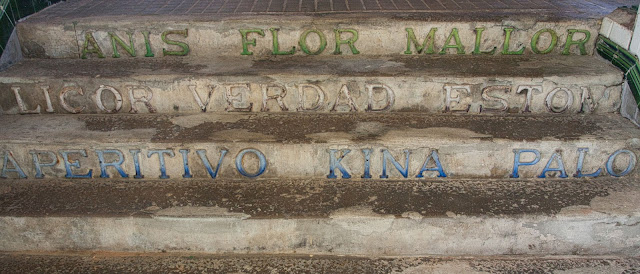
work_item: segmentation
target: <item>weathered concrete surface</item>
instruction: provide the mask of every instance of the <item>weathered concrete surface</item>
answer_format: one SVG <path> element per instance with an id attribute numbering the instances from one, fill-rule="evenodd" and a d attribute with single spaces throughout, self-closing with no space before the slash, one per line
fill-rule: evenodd
<path id="1" fill-rule="evenodd" d="M 370 175 L 374 178 L 384 177 L 401 178 L 401 169 L 407 170 L 404 176 L 413 178 L 443 176 L 451 178 L 508 178 L 515 174 L 516 150 L 537 150 L 540 154 L 537 164 L 531 166 L 521 165 L 517 174 L 527 179 L 540 176 L 561 177 L 561 172 L 552 171 L 562 163 L 567 176 L 577 175 L 581 148 L 584 154 L 582 173 L 587 174 L 600 170 L 600 176 L 638 176 L 636 168 L 640 131 L 631 123 L 617 115 L 543 116 L 475 116 L 427 115 L 416 113 L 390 113 L 382 117 L 375 114 L 307 114 L 291 115 L 287 114 L 161 115 L 96 115 L 4 116 L 0 123 L 3 132 L 0 145 L 5 159 L 2 175 L 6 177 L 33 177 L 36 173 L 32 152 L 38 155 L 44 177 L 51 178 L 87 174 L 91 168 L 94 176 L 123 177 L 114 166 L 107 166 L 101 175 L 97 151 L 116 150 L 105 153 L 105 163 L 118 162 L 118 153 L 122 154 L 123 161 L 120 166 L 125 175 L 140 175 L 149 178 L 164 177 L 156 150 L 163 150 L 167 176 L 173 178 L 190 175 L 196 178 L 210 178 L 221 160 L 218 178 L 242 178 L 253 175 L 262 178 L 325 178 L 333 176 L 330 161 L 332 152 L 336 160 L 343 157 L 344 174 L 335 164 L 333 170 L 337 178 L 358 178 L 366 175 L 366 150 L 370 150 Z M 523 151 L 518 163 L 535 162 L 535 152 Z M 196 154 L 196 150 L 202 150 L 212 167 L 208 173 L 202 157 Z M 186 173 L 181 149 L 186 149 L 190 172 Z M 435 156 L 439 157 L 443 172 L 438 172 Z M 139 159 L 140 170 L 135 172 L 134 159 Z M 24 172 L 24 176 L 14 167 L 12 158 Z M 62 157 L 65 150 L 70 158 L 66 164 Z M 243 177 L 240 166 L 246 171 Z M 73 166 L 77 159 L 79 166 Z"/>
<path id="2" fill-rule="evenodd" d="M 557 56 L 564 52 L 571 55 L 592 55 L 599 28 L 598 19 L 570 18 L 554 19 L 539 18 L 537 14 L 522 16 L 508 16 L 496 15 L 483 18 L 457 18 L 444 14 L 433 16 L 410 14 L 391 16 L 365 14 L 360 15 L 344 14 L 315 17 L 303 15 L 239 15 L 224 17 L 200 19 L 192 17 L 162 15 L 138 17 L 124 17 L 112 16 L 83 18 L 68 20 L 27 20 L 18 24 L 18 32 L 24 55 L 29 58 L 63 58 L 80 59 L 85 51 L 100 50 L 105 58 L 113 58 L 114 52 L 109 32 L 119 36 L 129 48 L 131 44 L 128 33 L 132 36 L 137 59 L 166 57 L 165 50 L 199 58 L 218 56 L 240 56 L 244 54 L 246 59 L 272 56 L 276 52 L 287 52 L 292 50 L 295 55 L 306 56 L 311 54 L 332 55 L 404 55 L 407 50 L 408 36 L 407 28 L 412 28 L 418 43 L 422 44 L 432 28 L 436 28 L 433 55 L 446 54 L 472 54 L 476 47 L 476 33 L 481 32 L 478 52 L 495 50 L 492 54 L 501 55 L 524 50 L 521 54 L 534 55 L 532 42 L 536 33 L 541 31 L 535 47 L 540 53 L 549 49 L 550 54 Z M 164 42 L 161 35 L 169 31 L 185 31 L 178 34 L 169 34 L 165 40 L 184 42 L 188 47 Z M 456 31 L 461 47 L 459 51 L 454 48 L 444 49 L 446 45 L 457 45 L 455 39 L 448 39 Z M 566 42 L 571 34 L 573 41 L 581 41 L 588 38 L 582 52 L 577 45 Z M 246 37 L 247 50 L 243 50 L 243 37 L 240 30 L 254 30 L 259 33 L 248 33 Z M 118 44 L 119 58 L 134 58 Z M 84 54 L 85 58 L 100 58 L 97 53 Z M 340 40 L 355 41 L 351 46 L 345 43 L 338 45 Z M 409 54 L 420 55 L 412 44 Z M 556 34 L 557 42 L 552 44 L 551 31 Z M 301 37 L 305 40 L 307 51 L 302 50 Z M 309 30 L 316 31 L 304 38 L 303 33 Z M 348 30 L 336 35 L 335 30 Z M 143 35 L 148 31 L 148 43 Z M 506 32 L 511 38 L 507 43 Z M 485 31 L 475 31 L 481 27 Z M 572 34 L 571 30 L 581 30 Z M 513 31 L 504 30 L 512 27 Z M 358 32 L 356 37 L 352 31 Z M 94 38 L 96 45 L 92 44 Z"/>
<path id="3" fill-rule="evenodd" d="M 101 205 L 112 208 L 119 207 L 122 211 L 116 215 L 132 214 L 122 217 L 85 214 L 74 217 L 58 217 L 40 213 L 36 216 L 26 217 L 8 215 L 0 216 L 0 249 L 7 251 L 39 250 L 44 251 L 69 250 L 96 250 L 144 252 L 155 251 L 189 251 L 223 253 L 285 253 L 385 256 L 404 255 L 498 255 L 502 254 L 559 255 L 593 255 L 616 254 L 635 256 L 640 255 L 640 239 L 638 235 L 640 219 L 640 207 L 637 201 L 640 189 L 637 183 L 610 181 L 605 194 L 574 204 L 568 204 L 556 213 L 539 212 L 518 214 L 504 214 L 502 202 L 512 199 L 505 195 L 500 202 L 487 202 L 496 208 L 478 215 L 466 215 L 450 211 L 430 217 L 414 211 L 408 211 L 397 214 L 375 212 L 373 205 L 378 198 L 383 202 L 392 200 L 384 197 L 371 196 L 368 201 L 357 206 L 346 205 L 333 210 L 325 217 L 259 217 L 238 211 L 242 203 L 220 207 L 212 200 L 206 207 L 188 203 L 189 197 L 179 197 L 180 193 L 169 192 L 167 200 L 185 198 L 184 205 L 152 205 L 140 212 L 129 208 L 130 201 L 123 197 L 124 204 Z M 67 196 L 51 197 L 47 200 L 78 197 L 90 211 L 93 203 L 80 192 Z M 495 193 L 493 187 L 501 188 L 499 182 L 466 182 L 470 185 L 484 183 L 480 188 L 489 193 Z M 3 197 L 13 200 L 38 198 L 22 194 L 12 198 L 13 187 L 5 188 Z M 241 196 L 245 193 L 240 189 L 229 189 L 225 197 Z M 210 197 L 206 188 L 199 194 L 190 194 L 195 200 Z M 395 199 L 396 203 L 407 203 L 420 208 L 420 199 L 409 201 Z M 276 205 L 284 199 L 265 192 L 273 200 L 275 208 L 288 206 Z M 295 188 L 305 188 L 305 193 L 314 193 L 314 184 L 306 184 Z M 519 183 L 514 181 L 515 192 L 529 190 Z M 299 206 L 313 203 L 300 194 Z M 154 200 L 140 191 L 139 201 Z M 399 209 L 404 206 L 385 205 L 377 208 Z M 451 198 L 465 187 L 444 194 Z M 398 186 L 403 191 L 419 194 L 420 190 L 409 191 L 406 187 Z M 103 196 L 117 195 L 120 189 L 112 193 L 100 192 Z M 60 183 L 62 189 L 69 189 L 69 183 Z M 575 195 L 582 195 L 589 191 L 584 188 Z M 340 204 L 348 197 L 336 197 Z M 75 215 L 76 209 L 68 209 L 69 215 Z M 259 184 L 267 182 L 254 181 L 245 184 Z M 180 189 L 179 182 L 173 182 L 174 187 Z M 258 199 L 257 204 L 269 207 Z M 449 203 L 452 210 L 459 208 Z M 33 188 L 40 188 L 32 181 Z M 154 191 L 152 186 L 145 191 Z M 79 203 L 70 203 L 71 208 Z"/>
<path id="4" fill-rule="evenodd" d="M 640 269 L 640 259 L 631 257 L 617 257 L 549 256 L 537 257 L 525 256 L 467 257 L 379 257 L 284 255 L 206 255 L 194 253 L 163 254 L 157 253 L 132 253 L 86 252 L 82 253 L 67 252 L 63 253 L 0 253 L 0 267 L 9 272 L 34 273 L 115 273 L 155 273 L 160 272 L 183 273 L 209 272 L 222 273 L 433 273 L 605 273 L 634 273 Z"/>
<path id="5" fill-rule="evenodd" d="M 606 61 L 589 56 L 458 57 L 380 57 L 368 59 L 296 56 L 263 60 L 252 60 L 241 58 L 190 59 L 90 60 L 27 60 L 0 74 L 0 111 L 5 114 L 28 113 L 146 113 L 151 112 L 166 113 L 233 112 L 243 111 L 262 112 L 337 112 L 378 112 L 415 111 L 431 113 L 453 112 L 460 113 L 550 113 L 560 115 L 583 113 L 612 113 L 620 110 L 622 73 Z"/>

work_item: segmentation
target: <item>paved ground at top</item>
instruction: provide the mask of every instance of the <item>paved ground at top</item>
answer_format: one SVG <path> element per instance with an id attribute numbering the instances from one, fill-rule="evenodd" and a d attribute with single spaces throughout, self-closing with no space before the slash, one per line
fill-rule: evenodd
<path id="1" fill-rule="evenodd" d="M 463 13 L 467 12 L 496 14 L 507 13 L 534 13 L 543 15 L 560 13 L 579 16 L 603 16 L 613 11 L 616 7 L 637 4 L 638 0 L 67 0 L 33 16 L 38 19 L 51 18 L 63 19 L 92 17 L 99 16 L 113 16 L 172 15 L 176 16 L 183 15 L 193 16 L 204 15 L 212 17 L 216 15 L 253 14 L 312 14 L 345 13 Z"/>

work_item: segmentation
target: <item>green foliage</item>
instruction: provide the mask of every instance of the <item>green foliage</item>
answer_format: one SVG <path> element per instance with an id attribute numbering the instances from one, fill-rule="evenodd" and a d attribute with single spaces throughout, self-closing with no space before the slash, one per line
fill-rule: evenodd
<path id="1" fill-rule="evenodd" d="M 0 54 L 1 54 L 18 20 L 37 12 L 53 4 L 62 1 L 60 0 L 0 0 Z"/>

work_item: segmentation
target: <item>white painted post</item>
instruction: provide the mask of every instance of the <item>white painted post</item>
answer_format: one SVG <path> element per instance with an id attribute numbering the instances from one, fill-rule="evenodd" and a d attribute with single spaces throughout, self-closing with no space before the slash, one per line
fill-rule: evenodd
<path id="1" fill-rule="evenodd" d="M 640 8 L 636 17 L 635 26 L 634 25 L 633 35 L 629 48 L 628 48 L 631 53 L 637 56 L 639 55 L 640 51 Z"/>

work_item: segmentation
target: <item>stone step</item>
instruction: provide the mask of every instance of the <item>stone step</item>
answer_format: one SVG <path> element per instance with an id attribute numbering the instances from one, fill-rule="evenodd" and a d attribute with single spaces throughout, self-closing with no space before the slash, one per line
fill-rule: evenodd
<path id="1" fill-rule="evenodd" d="M 207 255 L 190 253 L 170 254 L 89 252 L 81 253 L 68 252 L 64 253 L 0 253 L 0 266 L 9 272 L 32 273 L 52 272 L 89 273 L 149 273 L 170 272 L 189 273 L 194 272 L 237 273 L 558 273 L 636 273 L 640 268 L 640 259 L 632 257 L 614 256 L 546 256 L 444 257 L 433 256 L 423 257 L 374 257 L 307 255 Z"/>
<path id="2" fill-rule="evenodd" d="M 616 179 L 600 178 L 596 179 L 494 180 L 368 180 L 338 181 L 325 179 L 221 180 L 125 180 L 121 179 L 43 180 L 7 180 L 0 186 L 0 249 L 4 251 L 66 251 L 199 252 L 243 254 L 311 254 L 379 256 L 466 255 L 611 255 L 640 256 L 640 240 L 637 236 L 640 219 L 640 206 L 637 202 L 640 186 L 634 178 Z"/>
<path id="3" fill-rule="evenodd" d="M 568 116 L 427 115 L 419 113 L 399 112 L 382 115 L 369 113 L 351 114 L 246 114 L 144 115 L 4 115 L 0 121 L 3 133 L 0 137 L 0 149 L 3 159 L 1 177 L 16 178 L 79 178 L 86 177 L 183 178 L 334 178 L 338 180 L 353 178 L 412 178 L 435 177 L 462 178 L 561 177 L 638 177 L 640 170 L 636 168 L 640 131 L 632 123 L 616 114 Z"/>
<path id="4" fill-rule="evenodd" d="M 545 113 L 570 115 L 580 113 L 611 113 L 620 111 L 622 73 L 606 61 L 592 56 L 579 56 L 459 57 L 380 57 L 363 59 L 354 57 L 335 58 L 326 56 L 308 57 L 295 56 L 268 60 L 252 60 L 235 57 L 208 59 L 72 60 L 26 60 L 6 71 L 0 73 L 0 112 L 4 114 L 32 113 L 150 113 L 249 112 L 397 112 L 408 111 L 432 113 Z"/>
<path id="5" fill-rule="evenodd" d="M 302 9 L 307 6 L 322 5 L 316 1 L 299 1 L 298 12 L 290 12 L 285 5 L 268 8 L 245 5 L 239 0 L 221 2 L 202 7 L 194 0 L 181 1 L 179 10 L 174 4 L 91 0 L 90 1 L 62 3 L 28 18 L 18 25 L 18 33 L 25 56 L 31 58 L 128 58 L 134 56 L 138 59 L 180 56 L 209 57 L 213 56 L 332 55 L 376 55 L 463 54 L 516 55 L 518 54 L 589 55 L 593 53 L 600 19 L 617 7 L 614 3 L 604 3 L 600 6 L 589 1 L 559 1 L 540 3 L 501 4 L 508 9 L 487 3 L 470 3 L 463 8 L 453 1 L 447 1 L 449 5 L 428 1 L 432 5 L 442 6 L 433 8 L 420 1 L 404 9 L 389 1 L 364 1 L 352 3 L 336 3 L 329 11 Z M 433 38 L 425 43 L 431 33 Z"/>

